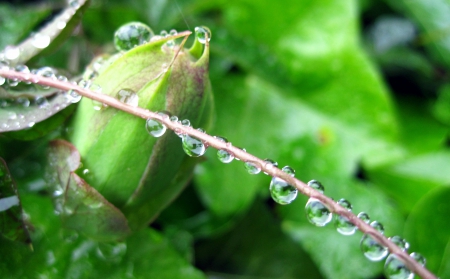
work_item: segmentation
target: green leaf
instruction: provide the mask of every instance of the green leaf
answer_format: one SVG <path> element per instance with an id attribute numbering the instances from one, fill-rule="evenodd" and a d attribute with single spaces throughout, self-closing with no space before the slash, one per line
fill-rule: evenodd
<path id="1" fill-rule="evenodd" d="M 25 242 L 23 243 L 31 244 L 31 240 L 29 234 L 28 229 L 25 223 L 24 217 L 19 194 L 16 186 L 10 174 L 5 161 L 0 157 L 0 234 L 1 236 L 14 241 Z"/>
<path id="2" fill-rule="evenodd" d="M 25 210 L 30 213 L 30 217 L 36 229 L 32 236 L 35 246 L 35 252 L 30 252 L 13 242 L 0 238 L 0 243 L 2 250 L 0 257 L 0 271 L 3 278 L 34 278 L 37 274 L 50 278 L 126 278 L 130 276 L 137 278 L 185 278 L 190 279 L 205 278 L 203 274 L 186 262 L 172 247 L 167 239 L 159 233 L 149 229 L 141 231 L 127 238 L 126 242 L 115 244 L 101 244 L 61 229 L 58 216 L 53 213 L 52 206 L 48 198 L 35 195 L 29 195 L 24 197 Z"/>
<path id="3" fill-rule="evenodd" d="M 382 189 L 387 193 L 392 196 L 405 212 L 409 212 L 421 198 L 434 188 L 444 186 L 450 184 L 450 169 L 448 162 L 450 159 L 450 152 L 447 150 L 432 152 L 382 166 L 367 171 L 368 177 Z"/>
<path id="4" fill-rule="evenodd" d="M 80 156 L 78 152 L 70 143 L 61 140 L 51 141 L 48 157 L 51 168 L 48 175 L 55 202 L 56 209 L 61 215 L 64 225 L 68 228 L 74 229 L 94 239 L 102 241 L 110 241 L 121 240 L 127 236 L 130 232 L 128 222 L 123 213 L 105 199 L 100 193 L 90 186 L 74 172 L 80 167 Z"/>
<path id="5" fill-rule="evenodd" d="M 438 63 L 448 68 L 450 65 L 449 50 L 450 52 L 450 42 L 447 28 L 450 23 L 450 19 L 447 14 L 450 14 L 450 3 L 445 0 L 431 0 L 427 1 L 413 0 L 412 1 L 408 0 L 389 0 L 387 3 L 416 22 L 420 27 L 424 33 L 421 36 L 420 44 L 424 45 L 436 63 Z"/>
<path id="6" fill-rule="evenodd" d="M 411 245 L 412 251 L 416 251 L 425 256 L 427 263 L 427 267 L 439 277 L 444 278 L 444 274 L 448 275 L 448 264 L 449 256 L 448 249 L 450 241 L 450 226 L 448 221 L 448 217 L 450 213 L 450 205 L 448 201 L 450 198 L 450 188 L 446 187 L 437 187 L 432 191 L 423 196 L 413 209 L 406 222 L 404 235 Z"/>

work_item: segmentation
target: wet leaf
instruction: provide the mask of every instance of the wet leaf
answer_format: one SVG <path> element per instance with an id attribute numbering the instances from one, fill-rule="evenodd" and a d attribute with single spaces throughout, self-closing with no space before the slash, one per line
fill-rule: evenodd
<path id="1" fill-rule="evenodd" d="M 50 168 L 48 176 L 55 203 L 56 209 L 61 215 L 64 225 L 68 228 L 74 229 L 94 239 L 102 241 L 112 241 L 124 239 L 130 232 L 128 222 L 122 212 L 109 202 L 99 193 L 76 174 L 74 172 L 80 167 L 80 156 L 78 152 L 70 143 L 61 140 L 51 141 L 50 151 L 48 155 Z"/>
<path id="2" fill-rule="evenodd" d="M 0 235 L 10 240 L 31 244 L 31 240 L 29 234 L 28 229 L 25 223 L 23 210 L 22 209 L 20 198 L 17 188 L 10 174 L 5 161 L 0 157 Z"/>
<path id="3" fill-rule="evenodd" d="M 20 55 L 14 64 L 24 64 L 40 53 L 43 55 L 49 54 L 62 44 L 71 34 L 80 21 L 82 16 L 83 11 L 88 7 L 89 0 L 78 0 L 74 1 L 70 1 L 69 7 L 65 9 L 58 15 L 53 18 L 51 22 L 48 23 L 38 31 L 16 46 L 20 49 Z"/>
<path id="4" fill-rule="evenodd" d="M 448 221 L 448 217 L 450 213 L 450 205 L 448 201 L 450 197 L 450 188 L 446 187 L 438 187 L 425 195 L 415 206 L 408 217 L 405 227 L 405 238 L 410 242 L 412 251 L 416 251 L 425 257 L 427 261 L 426 266 L 439 277 L 444 278 L 444 274 L 448 274 L 448 263 L 449 255 L 447 250 L 450 244 L 450 226 Z"/>

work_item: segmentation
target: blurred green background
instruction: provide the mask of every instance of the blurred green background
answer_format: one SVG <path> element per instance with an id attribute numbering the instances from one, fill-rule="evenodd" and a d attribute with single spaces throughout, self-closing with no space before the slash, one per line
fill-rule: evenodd
<path id="1" fill-rule="evenodd" d="M 280 166 L 288 165 L 296 169 L 296 177 L 306 182 L 315 178 L 324 184 L 326 194 L 335 199 L 346 198 L 352 203 L 354 213 L 364 211 L 384 225 L 386 236 L 401 235 L 411 244 L 410 252 L 416 251 L 427 257 L 427 267 L 441 278 L 450 278 L 450 166 L 449 130 L 450 124 L 450 0 L 444 0 L 335 0 L 237 1 L 177 0 L 143 0 L 121 1 L 93 0 L 85 13 L 80 26 L 58 51 L 31 61 L 33 67 L 46 65 L 66 69 L 74 74 L 80 73 L 94 56 L 113 49 L 112 36 L 118 27 L 129 21 L 143 21 L 157 33 L 163 30 L 193 30 L 195 26 L 206 25 L 212 30 L 210 76 L 215 96 L 216 110 L 214 128 L 207 133 L 222 136 L 256 156 L 276 160 Z M 2 239 L 0 245 L 0 278 L 197 278 L 243 279 L 264 278 L 382 278 L 383 262 L 375 263 L 365 259 L 359 249 L 360 231 L 353 236 L 341 236 L 330 223 L 326 228 L 313 227 L 303 215 L 307 197 L 300 196 L 291 205 L 281 206 L 271 201 L 268 190 L 270 177 L 261 174 L 254 176 L 247 174 L 242 163 L 237 161 L 224 165 L 217 160 L 215 150 L 208 150 L 203 163 L 197 166 L 193 180 L 181 196 L 168 207 L 147 231 L 138 233 L 127 240 L 126 247 L 99 244 L 60 228 L 60 220 L 53 213 L 51 201 L 45 190 L 44 173 L 45 148 L 49 140 L 62 134 L 64 125 L 44 137 L 31 141 L 14 140 L 7 135 L 0 135 L 0 157 L 4 158 L 18 186 L 24 208 L 34 229 L 31 234 L 35 251 L 31 253 L 25 245 Z M 67 5 L 61 1 L 22 2 L 0 3 L 0 49 L 20 41 L 46 19 Z"/>

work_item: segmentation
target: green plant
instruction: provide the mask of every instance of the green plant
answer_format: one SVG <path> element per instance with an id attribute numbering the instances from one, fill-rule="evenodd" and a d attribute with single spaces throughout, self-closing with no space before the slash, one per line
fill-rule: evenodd
<path id="1" fill-rule="evenodd" d="M 387 96 L 379 79 L 355 38 L 355 23 L 334 12 L 338 7 L 350 14 L 356 4 L 329 4 L 319 8 L 313 5 L 305 9 L 305 19 L 300 20 L 295 28 L 301 31 L 304 41 L 297 41 L 295 35 L 285 32 L 282 37 L 264 33 L 245 21 L 245 11 L 255 11 L 257 18 L 266 18 L 266 13 L 273 13 L 285 8 L 275 4 L 270 8 L 242 2 L 224 10 L 227 17 L 231 17 L 229 30 L 240 30 L 247 40 L 226 33 L 227 28 L 217 35 L 217 52 L 252 74 L 246 77 L 241 73 L 229 73 L 230 66 L 224 61 L 212 65 L 211 75 L 220 92 L 232 92 L 243 87 L 248 94 L 237 102 L 239 95 L 227 96 L 218 93 L 216 133 L 236 135 L 235 131 L 251 131 L 252 138 L 244 134 L 232 142 L 245 143 L 263 156 L 277 157 L 295 163 L 297 170 L 302 169 L 301 178 L 317 176 L 328 185 L 341 185 L 335 189 L 327 187 L 330 196 L 343 196 L 369 207 L 368 212 L 377 214 L 383 223 L 387 222 L 388 235 L 400 234 L 402 221 L 401 213 L 408 214 L 410 219 L 406 224 L 407 239 L 415 238 L 412 244 L 428 251 L 435 261 L 433 271 L 442 262 L 438 273 L 444 279 L 446 275 L 445 249 L 437 247 L 449 239 L 445 223 L 445 198 L 447 190 L 441 187 L 447 180 L 445 169 L 441 165 L 447 157 L 447 148 L 441 144 L 448 130 L 429 118 L 421 119 L 422 126 L 402 124 L 397 126 L 394 121 L 415 115 L 399 106 L 398 119 L 392 113 L 395 102 Z M 262 175 L 255 179 L 248 177 L 240 164 L 231 165 L 233 176 L 209 152 L 206 156 L 210 159 L 200 166 L 193 182 L 207 210 L 198 209 L 191 215 L 178 212 L 190 208 L 183 199 L 169 207 L 159 220 L 167 237 L 174 236 L 173 245 L 188 258 L 193 255 L 174 237 L 188 233 L 199 239 L 210 239 L 196 245 L 201 253 L 212 255 L 207 246 L 214 242 L 210 238 L 226 231 L 238 221 L 232 215 L 245 212 L 259 191 L 258 185 L 267 183 Z M 326 277 L 342 278 L 350 269 L 354 277 L 362 278 L 376 274 L 379 267 L 362 269 L 359 262 L 353 271 L 337 257 L 329 256 L 325 260 L 321 254 L 333 251 L 353 255 L 357 249 L 354 239 L 347 242 L 329 230 L 323 231 L 307 226 L 302 212 L 304 203 L 297 201 L 290 205 L 276 210 L 283 219 L 283 229 L 308 252 Z M 283 172 L 241 150 L 227 146 L 224 142 L 178 124 L 154 113 L 127 106 L 75 85 L 37 77 L 37 83 L 68 91 L 72 89 L 99 102 L 113 106 L 145 118 L 155 119 L 174 130 L 191 135 L 219 149 L 226 149 L 247 162 L 247 169 L 254 171 L 255 166 L 298 187 L 309 196 L 319 199 L 332 210 L 357 223 L 357 219 L 342 207 Z M 40 269 L 48 276 L 63 274 L 75 277 L 90 265 L 109 266 L 123 258 L 124 247 L 99 244 L 99 258 L 93 258 L 94 242 L 82 239 L 73 240 L 73 235 L 64 249 L 52 249 L 40 252 L 61 251 L 59 255 L 48 254 L 49 268 Z M 44 200 L 32 190 L 22 198 L 26 212 L 39 212 L 31 220 L 57 234 L 58 228 L 44 223 L 47 213 L 31 209 L 32 203 L 44 205 Z M 135 263 L 136 257 L 143 256 L 157 246 L 153 243 L 145 248 L 135 244 L 149 237 L 143 233 L 130 237 L 126 255 L 128 263 Z M 82 259 L 51 269 L 51 258 L 59 259 L 84 246 L 86 251 Z M 321 27 L 303 25 L 322 13 L 334 16 Z M 441 121 L 445 121 L 445 87 L 440 96 L 444 101 L 436 103 L 435 112 Z M 370 189 L 362 187 L 362 183 L 353 178 L 360 160 L 366 179 Z M 255 117 L 265 115 L 259 119 L 262 123 L 273 114 L 278 116 L 271 124 L 272 131 L 257 127 Z M 415 166 L 438 164 L 434 172 L 416 176 Z M 400 54 L 413 56 L 407 62 L 419 60 L 419 69 L 425 69 L 424 60 L 415 52 L 404 50 Z M 11 81 L 25 76 L 7 69 L 0 72 Z M 2 152 L 6 154 L 8 149 L 20 142 L 3 138 Z M 430 228 L 440 236 L 432 240 L 416 232 L 419 227 L 425 235 Z M 15 259 L 26 253 L 12 244 L 8 244 Z M 350 34 L 335 32 L 334 20 L 343 25 Z M 360 228 L 378 238 L 374 229 L 360 221 Z M 262 48 L 257 42 L 269 42 L 271 36 L 277 39 L 278 45 L 267 44 L 267 49 Z M 419 221 L 429 219 L 435 202 L 441 210 L 428 222 Z M 320 44 L 323 34 L 333 34 L 329 39 L 334 45 Z M 245 255 L 256 248 L 239 250 L 246 259 L 254 259 L 256 254 Z M 264 215 L 267 209 L 255 206 L 258 210 L 251 210 L 252 216 Z M 391 205 L 385 197 L 386 192 L 397 199 L 397 205 Z M 30 130 L 11 137 L 36 137 Z M 61 132 L 33 142 L 44 144 Z M 413 185 L 424 185 L 419 189 L 403 190 L 413 180 Z M 287 19 L 276 18 L 275 25 L 286 26 Z M 245 223 L 238 225 L 237 234 L 247 230 Z M 296 127 L 299 119 L 310 120 L 302 127 Z M 242 271 L 241 264 L 230 261 L 229 265 Z M 180 262 L 174 252 L 168 252 L 175 263 Z M 275 275 L 280 270 L 275 270 L 256 275 Z M 342 67 L 352 73 L 351 77 L 341 74 Z M 276 249 L 270 246 L 265 250 L 276 256 Z M 418 134 L 416 129 L 423 129 L 433 134 Z M 320 276 L 314 268 L 308 278 Z M 191 7 L 203 8 L 200 2 L 193 2 Z M 137 272 L 143 272 L 150 264 L 143 264 Z M 283 236 L 279 230 L 266 235 Z M 151 230 L 152 240 L 161 237 Z M 123 278 L 129 267 L 120 268 Z M 161 277 L 164 273 L 162 268 L 154 273 Z M 296 96 L 299 87 L 306 93 Z M 285 242 L 281 245 L 286 249 L 291 243 Z M 276 262 L 276 258 L 267 257 L 267 261 Z M 256 224 L 270 224 L 267 219 Z M 107 258 L 110 263 L 97 263 Z M 294 269 L 289 275 L 298 276 Z M 237 120 L 233 117 L 251 117 Z M 215 247 L 224 247 L 220 241 Z M 267 189 L 260 195 L 267 196 Z M 309 257 L 301 257 L 306 263 Z M 232 185 L 240 180 L 242 184 Z"/>

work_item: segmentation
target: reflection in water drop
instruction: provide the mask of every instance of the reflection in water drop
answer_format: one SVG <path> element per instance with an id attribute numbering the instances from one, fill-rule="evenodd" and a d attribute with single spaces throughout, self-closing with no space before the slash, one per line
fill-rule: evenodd
<path id="1" fill-rule="evenodd" d="M 384 269 L 385 275 L 386 275 L 388 279 L 413 279 L 415 274 L 411 272 L 406 266 L 396 255 L 392 254 L 387 257 L 387 258 L 385 262 Z"/>
<path id="2" fill-rule="evenodd" d="M 195 32 L 197 40 L 202 44 L 204 44 L 208 41 L 209 42 L 211 38 L 211 32 L 208 27 L 204 26 L 198 26 L 200 27 L 195 27 Z"/>
<path id="3" fill-rule="evenodd" d="M 289 184 L 285 181 L 279 178 L 275 177 L 273 177 L 270 184 L 269 189 L 272 199 L 276 202 L 282 205 L 290 204 L 293 200 L 294 201 L 297 196 L 298 191 L 296 188 Z"/>
<path id="4" fill-rule="evenodd" d="M 332 219 L 332 214 L 329 210 L 323 203 L 318 200 L 310 197 L 305 207 L 306 215 L 307 218 L 309 222 L 317 226 L 321 227 L 327 225 Z"/>
<path id="5" fill-rule="evenodd" d="M 114 37 L 114 43 L 117 50 L 122 51 L 126 51 L 131 49 L 135 47 L 150 41 L 150 40 L 154 34 L 150 27 L 142 23 L 138 22 L 132 22 L 122 26 L 115 32 Z"/>
<path id="6" fill-rule="evenodd" d="M 202 141 L 196 138 L 192 137 L 188 135 L 182 135 L 182 147 L 186 154 L 192 157 L 198 157 L 203 155 L 206 151 L 206 147 Z"/>

